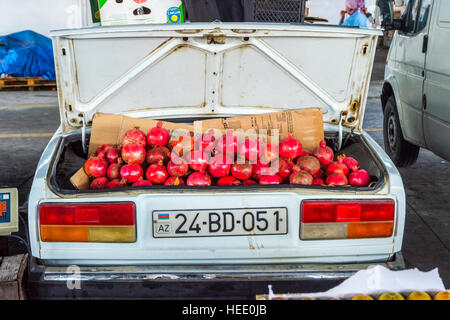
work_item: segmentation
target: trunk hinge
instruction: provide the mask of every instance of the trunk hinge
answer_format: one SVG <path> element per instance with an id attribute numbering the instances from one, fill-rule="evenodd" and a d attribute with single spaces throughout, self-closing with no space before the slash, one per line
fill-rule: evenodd
<path id="1" fill-rule="evenodd" d="M 85 115 L 83 112 L 82 117 L 82 147 L 84 154 L 87 154 L 86 134 L 86 124 Z"/>
<path id="2" fill-rule="evenodd" d="M 342 146 L 343 134 L 343 126 L 342 124 L 344 120 L 344 117 L 342 113 L 340 115 L 338 126 L 338 136 L 337 147 L 337 151 L 340 151 Z"/>

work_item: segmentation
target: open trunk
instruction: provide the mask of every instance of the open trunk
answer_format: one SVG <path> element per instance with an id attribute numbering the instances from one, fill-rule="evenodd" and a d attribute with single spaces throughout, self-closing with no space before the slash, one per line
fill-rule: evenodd
<path id="1" fill-rule="evenodd" d="M 83 150 L 81 133 L 74 133 L 64 137 L 59 147 L 53 167 L 51 171 L 50 184 L 52 189 L 56 192 L 64 195 L 85 193 L 96 194 L 111 192 L 120 192 L 134 190 L 148 190 L 149 193 L 153 190 L 201 190 L 205 187 L 183 186 L 169 186 L 158 185 L 142 187 L 132 187 L 116 189 L 92 190 L 78 190 L 70 183 L 70 177 L 78 171 L 84 164 L 87 159 L 87 155 Z M 249 189 L 268 188 L 284 189 L 289 188 L 307 188 L 349 191 L 365 191 L 378 189 L 382 186 L 384 181 L 382 165 L 374 155 L 364 139 L 358 134 L 344 133 L 342 149 L 338 152 L 336 150 L 336 142 L 338 138 L 337 133 L 330 132 L 326 132 L 325 136 L 328 146 L 332 148 L 336 154 L 341 154 L 358 159 L 360 166 L 369 172 L 372 181 L 368 187 L 358 188 L 349 186 L 339 187 L 317 186 L 304 186 L 284 184 L 278 185 L 256 185 L 224 186 L 211 186 L 206 189 L 210 190 L 219 189 L 240 191 Z M 87 137 L 89 140 L 89 133 Z"/>

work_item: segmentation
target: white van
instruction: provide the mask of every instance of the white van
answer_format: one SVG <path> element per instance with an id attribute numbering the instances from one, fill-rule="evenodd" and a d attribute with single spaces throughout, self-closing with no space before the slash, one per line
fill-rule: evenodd
<path id="1" fill-rule="evenodd" d="M 396 165 L 401 167 L 413 164 L 417 159 L 420 147 L 428 149 L 445 159 L 450 160 L 450 2 L 446 0 L 410 0 L 401 19 L 394 22 L 398 29 L 393 39 L 387 59 L 385 73 L 385 78 L 381 98 L 384 115 L 384 143 L 386 151 Z"/>

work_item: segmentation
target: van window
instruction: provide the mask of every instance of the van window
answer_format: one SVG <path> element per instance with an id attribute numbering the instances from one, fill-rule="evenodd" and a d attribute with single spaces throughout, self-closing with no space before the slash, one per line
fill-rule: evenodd
<path id="1" fill-rule="evenodd" d="M 405 26 L 403 30 L 404 33 L 409 34 L 414 33 L 416 25 L 417 17 L 419 9 L 420 0 L 409 0 L 408 5 L 405 11 L 406 17 L 404 17 L 405 21 Z"/>
<path id="2" fill-rule="evenodd" d="M 432 0 L 422 0 L 422 2 L 417 25 L 416 33 L 420 32 L 425 28 L 427 24 L 428 18 L 430 16 L 432 4 Z"/>

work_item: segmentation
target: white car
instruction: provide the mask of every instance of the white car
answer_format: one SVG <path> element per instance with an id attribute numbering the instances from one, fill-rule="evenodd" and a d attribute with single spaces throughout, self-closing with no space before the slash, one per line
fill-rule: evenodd
<path id="1" fill-rule="evenodd" d="M 32 257 L 29 281 L 32 294 L 41 297 L 105 297 L 133 295 L 148 297 L 235 297 L 254 299 L 256 293 L 267 293 L 267 285 L 272 283 L 274 292 L 300 292 L 326 290 L 358 271 L 374 264 L 381 264 L 392 269 L 404 268 L 401 251 L 405 220 L 405 191 L 398 171 L 386 153 L 362 128 L 367 95 L 379 30 L 307 25 L 241 23 L 191 23 L 182 25 L 146 25 L 54 31 L 53 36 L 61 119 L 61 125 L 44 151 L 37 167 L 29 199 L 29 228 Z M 369 172 L 374 182 L 366 188 L 286 185 L 270 186 L 256 185 L 229 187 L 174 187 L 169 189 L 158 186 L 109 190 L 81 191 L 74 188 L 68 180 L 86 161 L 85 143 L 89 137 L 92 118 L 98 112 L 191 123 L 196 119 L 273 112 L 311 107 L 322 107 L 326 141 L 336 152 L 356 157 Z M 231 232 L 225 236 L 219 236 L 211 230 L 198 235 L 188 228 L 194 216 L 200 213 L 206 228 L 212 212 L 224 220 L 226 213 L 239 217 L 245 213 L 254 224 L 246 234 Z M 98 232 L 105 231 L 98 219 L 89 220 L 92 212 L 99 215 L 110 210 L 116 212 L 118 218 L 108 222 L 120 228 L 127 221 L 127 235 L 98 240 L 92 234 L 81 242 L 78 232 L 86 232 L 86 225 Z M 183 227 L 182 219 L 173 221 L 174 228 L 184 228 L 189 237 L 159 238 L 154 233 L 156 217 L 161 212 L 179 213 L 189 220 Z M 52 225 L 66 241 L 50 242 L 41 236 Z M 81 290 L 66 284 L 75 279 L 81 281 Z"/>
<path id="2" fill-rule="evenodd" d="M 421 147 L 426 148 L 445 159 L 450 161 L 450 59 L 448 53 L 450 49 L 450 2 L 443 0 L 410 0 L 402 17 L 397 23 L 398 27 L 390 48 L 385 69 L 385 78 L 381 98 L 384 115 L 384 143 L 386 151 L 396 165 L 401 167 L 411 165 L 416 161 Z"/>

